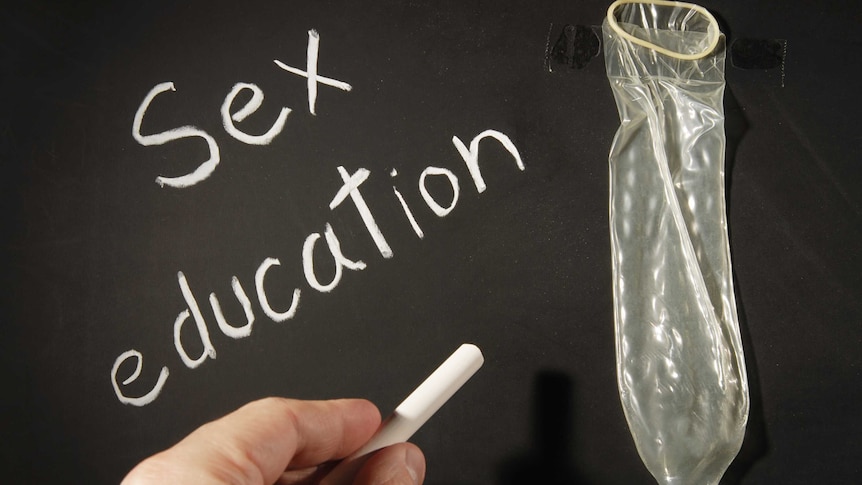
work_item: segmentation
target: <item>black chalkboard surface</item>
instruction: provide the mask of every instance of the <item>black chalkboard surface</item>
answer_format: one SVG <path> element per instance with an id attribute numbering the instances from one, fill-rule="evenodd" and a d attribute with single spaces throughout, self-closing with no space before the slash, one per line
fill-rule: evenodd
<path id="1" fill-rule="evenodd" d="M 194 428 L 251 400 L 270 395 L 317 399 L 351 396 L 369 398 L 386 414 L 461 342 L 477 343 L 485 353 L 485 367 L 412 439 L 426 451 L 429 484 L 542 483 L 652 483 L 629 436 L 616 388 L 608 222 L 607 153 L 619 121 L 594 36 L 608 5 L 604 2 L 86 2 L 78 4 L 40 1 L 5 8 L 2 16 L 3 320 L 2 474 L 12 483 L 116 483 L 139 460 L 174 443 Z M 727 65 L 728 196 L 732 250 L 752 397 L 751 417 L 743 450 L 725 477 L 727 483 L 852 483 L 860 471 L 860 387 L 862 198 L 859 194 L 857 72 L 842 46 L 860 45 L 858 6 L 850 13 L 835 4 L 704 3 L 721 19 L 727 39 L 767 39 L 750 45 L 784 46 L 780 62 Z"/>

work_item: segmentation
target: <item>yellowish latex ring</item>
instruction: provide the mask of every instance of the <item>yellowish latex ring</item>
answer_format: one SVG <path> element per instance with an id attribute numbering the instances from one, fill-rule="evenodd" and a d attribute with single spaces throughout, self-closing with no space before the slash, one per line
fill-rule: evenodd
<path id="1" fill-rule="evenodd" d="M 610 27 L 621 37 L 629 41 L 673 58 L 684 60 L 695 60 L 703 58 L 710 54 L 715 48 L 718 42 L 720 34 L 718 24 L 714 16 L 701 6 L 689 3 L 663 0 L 617 0 L 608 7 L 607 18 Z M 632 35 L 622 29 L 618 24 L 614 13 L 618 7 L 625 4 L 643 4 L 687 8 L 697 12 L 707 18 L 709 25 L 707 29 L 708 40 L 707 47 L 698 53 L 686 54 L 670 50 Z"/>

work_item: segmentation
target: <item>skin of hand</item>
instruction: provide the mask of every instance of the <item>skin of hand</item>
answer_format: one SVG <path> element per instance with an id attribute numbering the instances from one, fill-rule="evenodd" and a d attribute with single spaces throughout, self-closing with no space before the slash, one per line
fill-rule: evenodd
<path id="1" fill-rule="evenodd" d="M 174 446 L 142 461 L 123 480 L 122 485 L 185 484 L 265 484 L 308 485 L 318 483 L 335 464 L 367 442 L 380 425 L 381 417 L 377 408 L 369 401 L 358 399 L 322 401 L 305 401 L 280 398 L 267 398 L 250 403 L 220 419 L 203 425 Z M 353 485 L 415 485 L 424 482 L 425 459 L 418 447 L 409 443 L 402 443 L 378 451 L 358 470 Z"/>

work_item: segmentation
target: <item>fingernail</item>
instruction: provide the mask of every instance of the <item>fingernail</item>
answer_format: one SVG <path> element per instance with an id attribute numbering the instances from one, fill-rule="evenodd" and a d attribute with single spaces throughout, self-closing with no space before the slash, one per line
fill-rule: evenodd
<path id="1" fill-rule="evenodd" d="M 406 449 L 405 456 L 406 468 L 415 485 L 420 485 L 424 477 L 425 465 L 425 460 L 423 454 L 417 449 L 413 447 L 409 447 Z"/>

